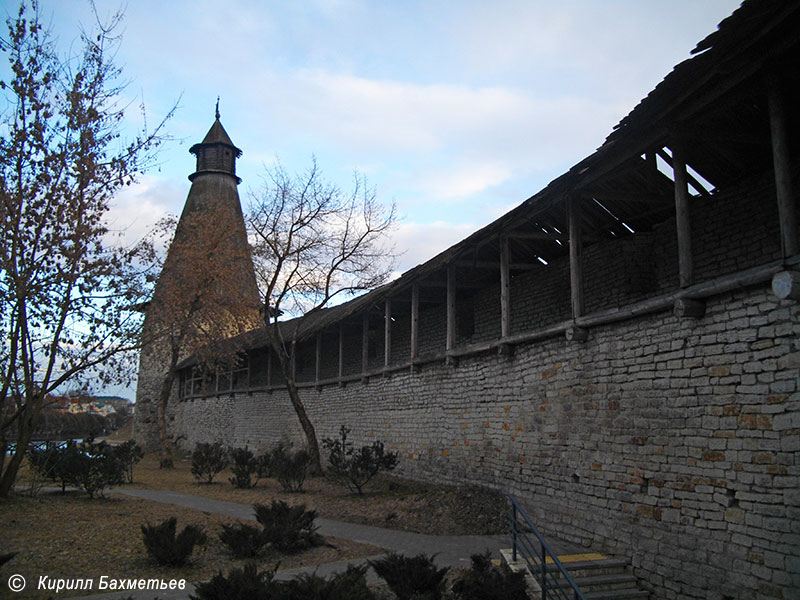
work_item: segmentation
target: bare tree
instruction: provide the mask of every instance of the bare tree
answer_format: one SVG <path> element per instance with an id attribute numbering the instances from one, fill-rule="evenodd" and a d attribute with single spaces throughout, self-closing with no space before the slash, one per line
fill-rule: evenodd
<path id="1" fill-rule="evenodd" d="M 278 323 L 280 316 L 307 316 L 330 304 L 337 297 L 371 289 L 387 281 L 393 269 L 394 248 L 387 246 L 387 235 L 397 221 L 394 204 L 387 208 L 377 201 L 375 192 L 359 174 L 355 174 L 353 188 L 347 193 L 324 181 L 314 160 L 311 167 L 303 174 L 291 178 L 280 166 L 268 172 L 262 192 L 254 196 L 248 221 L 255 241 L 253 249 L 257 272 L 263 286 L 265 302 L 264 316 L 272 349 L 277 355 L 290 399 L 300 422 L 316 470 L 321 471 L 319 448 L 314 427 L 306 412 L 292 370 L 292 359 L 302 320 Z"/>
<path id="2" fill-rule="evenodd" d="M 147 304 L 142 353 L 151 364 L 158 364 L 162 374 L 157 401 L 157 415 L 162 468 L 172 468 L 173 461 L 166 416 L 179 362 L 190 355 L 196 362 L 196 368 L 207 371 L 234 366 L 239 359 L 242 348 L 236 344 L 236 335 L 257 326 L 260 314 L 250 252 L 245 236 L 241 213 L 238 204 L 217 203 L 182 216 L 175 233 L 152 300 Z M 236 222 L 237 217 L 242 229 L 218 226 Z M 162 229 L 172 227 L 170 222 L 160 224 Z M 251 288 L 253 293 L 245 293 Z"/>
<path id="3" fill-rule="evenodd" d="M 126 350 L 136 346 L 141 322 L 138 314 L 124 310 L 146 290 L 137 269 L 143 247 L 135 249 L 114 247 L 104 220 L 112 196 L 155 160 L 164 121 L 151 133 L 145 130 L 128 144 L 120 136 L 124 111 L 118 105 L 121 94 L 120 71 L 110 60 L 119 39 L 112 34 L 121 16 L 81 37 L 81 52 L 61 59 L 50 36 L 41 26 L 36 1 L 29 6 L 22 2 L 16 18 L 7 20 L 9 38 L 0 40 L 11 66 L 11 80 L 0 82 L 0 94 L 6 106 L 0 118 L 3 134 L 0 144 L 0 410 L 0 496 L 6 496 L 12 488 L 25 451 L 36 426 L 45 396 L 63 383 L 88 378 L 110 381 L 128 375 Z M 9 437 L 13 427 L 15 448 L 7 462 Z"/>

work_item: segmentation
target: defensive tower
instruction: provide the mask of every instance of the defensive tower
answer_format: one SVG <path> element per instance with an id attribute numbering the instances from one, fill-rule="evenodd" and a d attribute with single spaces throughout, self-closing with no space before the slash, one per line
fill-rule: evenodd
<path id="1" fill-rule="evenodd" d="M 139 443 L 150 449 L 156 447 L 159 438 L 158 405 L 164 383 L 174 366 L 176 356 L 182 359 L 198 341 L 197 331 L 205 322 L 232 335 L 259 325 L 259 296 L 237 187 L 241 180 L 236 174 L 236 159 L 243 153 L 233 143 L 222 125 L 217 104 L 216 118 L 202 142 L 193 145 L 189 151 L 196 156 L 196 170 L 189 177 L 191 186 L 162 270 L 151 300 L 147 305 L 139 364 L 134 434 Z"/>

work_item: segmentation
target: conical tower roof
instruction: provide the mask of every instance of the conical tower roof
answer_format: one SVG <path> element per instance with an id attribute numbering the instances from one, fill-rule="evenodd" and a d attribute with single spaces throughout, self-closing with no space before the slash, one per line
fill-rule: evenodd
<path id="1" fill-rule="evenodd" d="M 223 144 L 235 149 L 237 153 L 237 157 L 241 155 L 241 150 L 236 147 L 231 140 L 221 123 L 218 115 L 215 121 L 203 140 L 200 144 L 195 144 L 190 151 L 194 153 L 196 149 L 203 145 L 214 144 Z"/>
<path id="2" fill-rule="evenodd" d="M 216 118 L 202 142 L 193 145 L 189 151 L 197 157 L 196 171 L 188 177 L 193 183 L 196 177 L 204 173 L 219 173 L 229 175 L 235 179 L 237 184 L 242 181 L 236 175 L 236 160 L 243 152 L 234 145 L 224 128 L 220 120 L 219 110 L 217 105 Z"/>
<path id="3" fill-rule="evenodd" d="M 155 313 L 167 314 L 166 319 L 172 319 L 171 307 L 180 305 L 184 296 L 199 297 L 205 305 L 204 310 L 219 320 L 220 308 L 228 310 L 239 321 L 247 321 L 252 327 L 259 323 L 260 299 L 237 186 L 240 181 L 235 174 L 235 153 L 242 152 L 232 144 L 219 119 L 219 114 L 203 141 L 189 150 L 197 156 L 197 170 L 190 177 L 192 183 L 160 276 L 156 284 L 148 315 L 154 321 L 164 320 Z"/>

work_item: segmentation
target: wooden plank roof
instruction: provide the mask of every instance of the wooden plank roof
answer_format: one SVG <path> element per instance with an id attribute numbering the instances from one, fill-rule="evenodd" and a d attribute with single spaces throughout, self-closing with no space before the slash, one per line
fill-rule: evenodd
<path id="1" fill-rule="evenodd" d="M 498 260 L 501 237 L 509 238 L 513 256 L 526 258 L 522 263 L 535 264 L 536 259 L 547 261 L 568 254 L 566 200 L 576 194 L 584 199 L 583 224 L 585 243 L 651 229 L 674 213 L 672 178 L 655 168 L 656 153 L 668 162 L 671 158 L 670 146 L 677 136 L 690 142 L 686 150 L 687 162 L 699 176 L 695 186 L 701 194 L 708 194 L 715 188 L 731 186 L 745 174 L 771 167 L 769 128 L 764 78 L 772 72 L 780 77 L 793 105 L 797 105 L 800 76 L 800 3 L 777 0 L 746 0 L 734 13 L 720 23 L 717 30 L 699 42 L 688 59 L 677 65 L 613 130 L 597 150 L 515 208 L 429 260 L 405 272 L 400 278 L 339 306 L 322 309 L 281 324 L 288 332 L 297 327 L 297 341 L 368 310 L 377 310 L 384 298 L 410 295 L 411 285 L 442 281 L 445 267 L 455 262 L 467 271 L 469 282 L 479 286 L 495 280 L 499 274 L 489 269 L 468 268 Z M 265 328 L 245 334 L 244 346 L 251 349 L 268 343 Z"/>

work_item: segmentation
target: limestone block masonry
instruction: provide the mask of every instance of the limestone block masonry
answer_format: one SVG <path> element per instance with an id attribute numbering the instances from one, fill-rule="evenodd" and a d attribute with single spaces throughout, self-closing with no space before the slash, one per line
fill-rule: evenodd
<path id="1" fill-rule="evenodd" d="M 800 587 L 800 303 L 776 300 L 766 285 L 710 298 L 703 319 L 679 319 L 667 311 L 591 330 L 587 342 L 569 342 L 561 337 L 518 347 L 512 357 L 487 353 L 462 359 L 456 367 L 438 363 L 412 374 L 404 372 L 346 385 L 303 389 L 303 397 L 320 439 L 335 435 L 341 423 L 351 427 L 356 444 L 379 439 L 401 454 L 400 472 L 413 478 L 455 483 L 470 481 L 506 490 L 523 499 L 537 523 L 550 534 L 631 558 L 634 569 L 657 598 L 783 598 L 782 591 Z M 221 440 L 229 444 L 267 447 L 285 437 L 300 441 L 299 428 L 285 393 L 233 393 L 172 404 L 176 440 L 189 449 L 198 441 Z"/>

